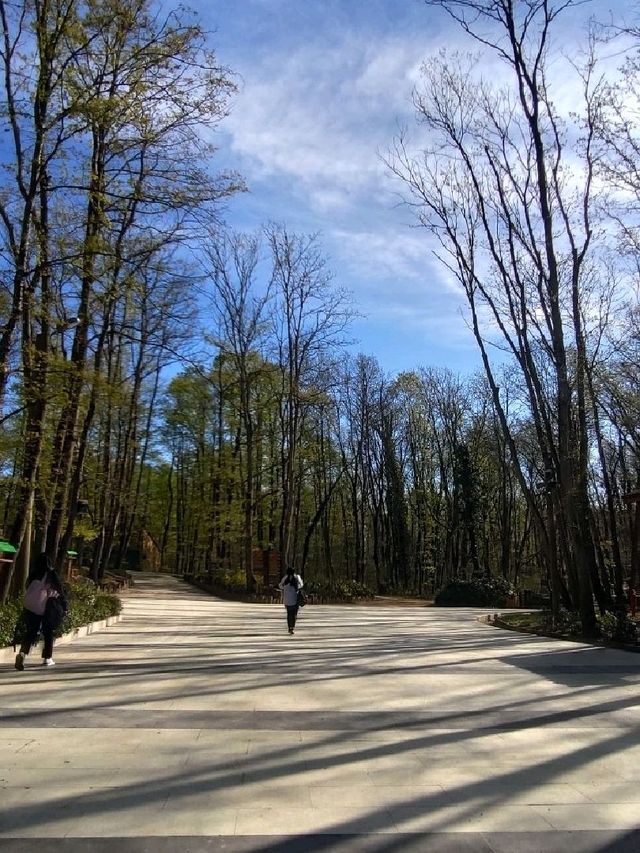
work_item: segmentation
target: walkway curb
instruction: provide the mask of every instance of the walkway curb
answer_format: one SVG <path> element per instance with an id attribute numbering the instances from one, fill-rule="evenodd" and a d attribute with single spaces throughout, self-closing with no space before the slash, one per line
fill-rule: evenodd
<path id="1" fill-rule="evenodd" d="M 81 626 L 63 635 L 55 640 L 55 645 L 67 644 L 81 638 L 102 630 L 121 621 L 123 614 L 119 614 Z M 15 652 L 12 646 L 0 648 L 0 663 L 13 663 L 15 658 Z"/>

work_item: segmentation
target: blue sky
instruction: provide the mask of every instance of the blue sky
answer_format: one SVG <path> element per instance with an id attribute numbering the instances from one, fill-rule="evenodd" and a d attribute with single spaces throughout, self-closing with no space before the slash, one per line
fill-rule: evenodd
<path id="1" fill-rule="evenodd" d="M 398 188 L 380 158 L 401 126 L 413 127 L 411 96 L 422 61 L 442 47 L 474 49 L 442 11 L 428 7 L 420 0 L 190 0 L 206 29 L 215 31 L 212 41 L 220 62 L 237 72 L 240 90 L 218 135 L 218 168 L 234 168 L 244 176 L 250 191 L 232 201 L 226 218 L 233 228 L 251 230 L 268 221 L 284 222 L 292 232 L 319 232 L 337 282 L 352 292 L 355 307 L 364 317 L 355 323 L 356 350 L 377 356 L 384 369 L 392 373 L 421 366 L 447 367 L 463 373 L 479 368 L 478 354 L 465 320 L 464 301 L 451 276 L 432 255 L 427 233 L 412 226 L 411 212 L 398 204 Z M 624 0 L 590 3 L 590 14 L 626 6 Z M 581 34 L 572 14 L 573 37 Z"/>

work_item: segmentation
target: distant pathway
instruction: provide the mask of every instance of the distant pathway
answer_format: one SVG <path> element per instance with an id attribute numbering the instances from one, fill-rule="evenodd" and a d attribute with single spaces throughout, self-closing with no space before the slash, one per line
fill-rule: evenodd
<path id="1" fill-rule="evenodd" d="M 376 606 L 405 606 L 422 607 L 433 606 L 433 602 L 422 599 L 396 596 L 390 596 L 376 595 L 371 603 Z"/>
<path id="2" fill-rule="evenodd" d="M 506 632 L 477 622 L 479 611 L 425 607 L 307 606 L 294 637 L 287 635 L 282 606 L 241 604 L 214 599 L 171 578 L 146 576 L 124 598 L 124 620 L 116 626 L 60 648 L 53 671 L 32 664 L 21 674 L 6 666 L 0 677 L 0 851 L 32 853 L 159 853 L 219 851 L 389 851 L 586 853 L 640 851 L 640 655 Z"/>

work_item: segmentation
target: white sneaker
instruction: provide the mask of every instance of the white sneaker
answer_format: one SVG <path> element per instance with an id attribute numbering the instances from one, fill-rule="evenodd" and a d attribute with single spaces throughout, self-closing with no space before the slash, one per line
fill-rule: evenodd
<path id="1" fill-rule="evenodd" d="M 55 666 L 55 661 L 51 658 L 46 658 L 48 659 L 43 659 L 42 665 L 45 666 L 52 667 L 50 666 Z"/>

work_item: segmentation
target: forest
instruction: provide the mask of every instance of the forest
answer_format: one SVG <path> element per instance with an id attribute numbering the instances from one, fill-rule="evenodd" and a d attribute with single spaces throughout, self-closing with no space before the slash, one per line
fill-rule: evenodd
<path id="1" fill-rule="evenodd" d="M 453 581 L 479 579 L 548 598 L 554 613 L 575 612 L 586 636 L 595 632 L 597 613 L 627 619 L 628 589 L 637 587 L 640 538 L 640 315 L 637 298 L 640 267 L 640 29 L 593 20 L 581 55 L 570 61 L 576 93 L 569 110 L 559 95 L 552 40 L 579 3 L 569 0 L 428 0 L 448 12 L 471 43 L 501 65 L 501 81 L 484 78 L 477 54 L 446 52 L 426 58 L 412 96 L 418 137 L 400 132 L 383 156 L 385 167 L 435 254 L 464 296 L 483 369 L 461 377 L 444 366 L 416 365 L 414 370 L 390 376 L 375 357 L 354 350 L 352 322 L 359 310 L 329 263 L 319 234 L 295 233 L 284 222 L 268 222 L 251 233 L 233 231 L 224 222 L 227 205 L 243 203 L 244 179 L 218 157 L 214 132 L 233 107 L 237 71 L 222 67 L 197 17 L 180 7 L 168 13 L 148 0 L 0 0 L 3 134 L 0 149 L 0 532 L 17 556 L 0 574 L 2 602 L 21 592 L 34 555 L 46 551 L 60 568 L 72 551 L 97 582 L 107 572 L 139 567 L 145 541 L 164 570 L 256 591 L 265 551 L 319 584 L 355 583 L 375 592 L 432 596 Z"/>

